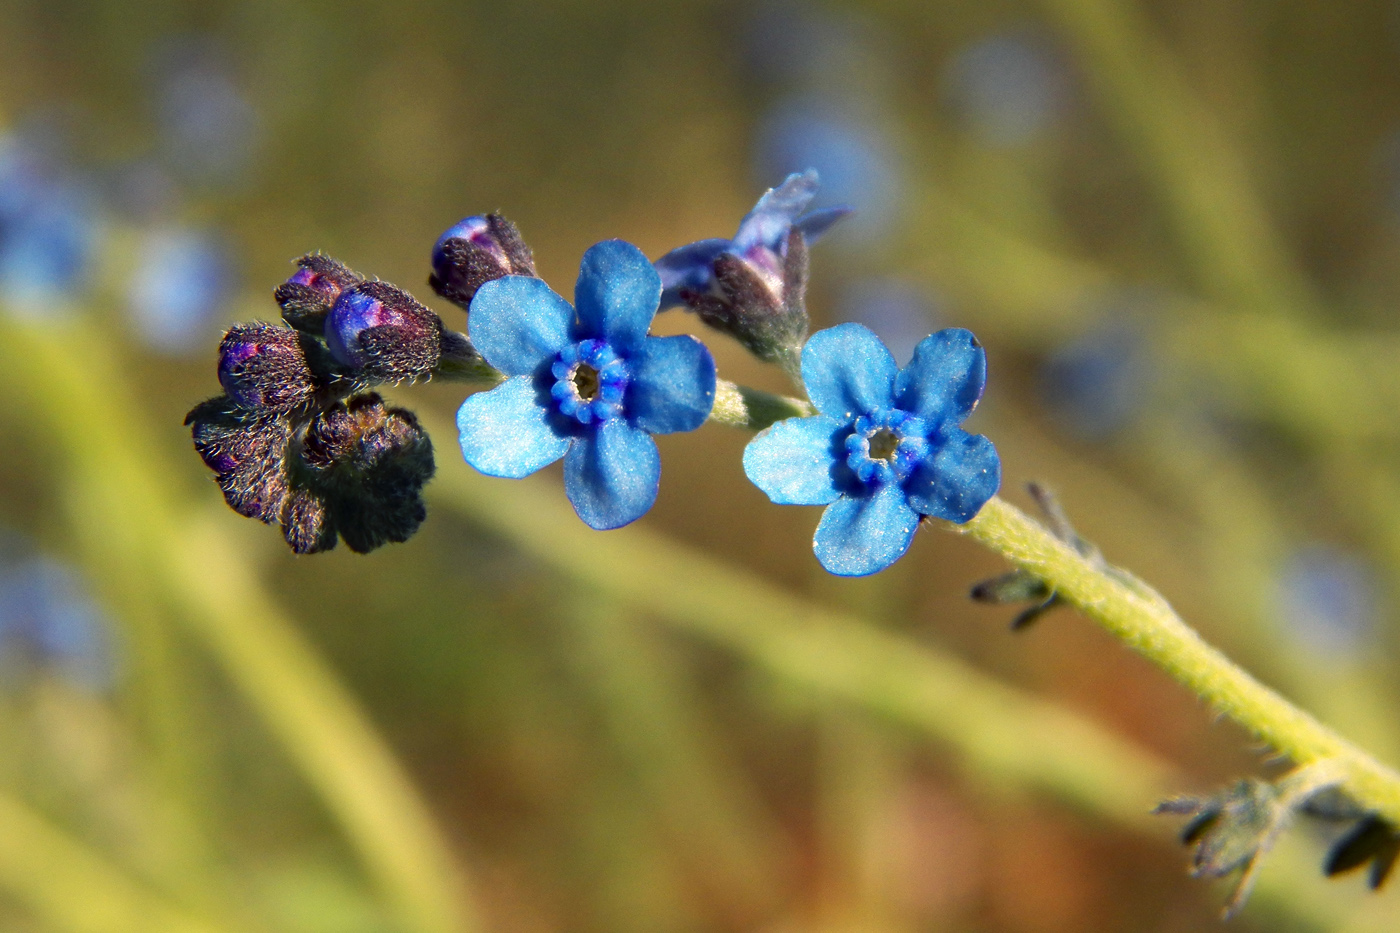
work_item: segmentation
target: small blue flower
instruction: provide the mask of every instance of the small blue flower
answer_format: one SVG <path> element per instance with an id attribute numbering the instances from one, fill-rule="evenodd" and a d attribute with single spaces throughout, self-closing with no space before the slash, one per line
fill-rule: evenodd
<path id="1" fill-rule="evenodd" d="M 715 290 L 714 262 L 721 254 L 729 253 L 739 258 L 757 274 L 777 303 L 781 301 L 784 283 L 784 269 L 789 233 L 794 229 L 802 232 L 809 247 L 837 221 L 852 212 L 848 207 L 836 207 L 804 213 L 816 194 L 820 184 L 817 170 L 788 175 L 783 184 L 766 192 L 742 221 L 732 241 L 719 238 L 702 240 L 675 249 L 658 259 L 655 264 L 663 285 L 660 307 L 664 309 L 686 303 L 685 294 L 705 295 Z"/>
<path id="2" fill-rule="evenodd" d="M 748 478 L 778 504 L 827 505 L 814 539 L 815 555 L 826 570 L 842 576 L 864 576 L 886 568 L 907 551 L 922 515 L 963 524 L 972 518 L 1000 486 L 1000 462 L 995 448 L 985 436 L 968 434 L 959 427 L 981 398 L 986 376 L 985 352 L 969 330 L 948 328 L 923 339 L 908 366 L 901 371 L 880 338 L 863 325 L 848 323 L 816 333 L 803 348 L 802 378 L 819 415 L 780 421 L 756 436 L 745 449 L 744 466 Z"/>
<path id="3" fill-rule="evenodd" d="M 540 279 L 512 274 L 483 284 L 470 302 L 469 338 L 486 360 L 508 377 L 499 387 L 468 397 L 456 416 L 465 460 L 479 471 L 497 477 L 522 478 L 563 457 L 566 492 L 578 516 L 595 529 L 619 528 L 643 515 L 656 500 L 660 473 L 659 453 L 651 435 L 693 430 L 706 420 L 714 403 L 715 363 L 706 347 L 691 336 L 654 337 L 647 335 L 662 292 L 661 278 L 638 248 L 617 239 L 593 245 L 584 255 L 575 293 L 577 311 Z"/>

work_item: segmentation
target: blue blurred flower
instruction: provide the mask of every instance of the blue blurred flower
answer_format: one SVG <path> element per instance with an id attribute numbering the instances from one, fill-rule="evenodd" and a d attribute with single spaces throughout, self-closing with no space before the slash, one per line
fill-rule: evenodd
<path id="1" fill-rule="evenodd" d="M 1010 33 L 984 39 L 965 48 L 952 59 L 944 74 L 945 93 L 952 104 L 985 143 L 995 146 L 1015 146 L 1027 143 L 1050 126 L 1064 110 L 1068 89 L 1064 70 L 1045 43 L 1028 34 Z"/>
<path id="2" fill-rule="evenodd" d="M 776 303 L 781 302 L 784 283 L 784 264 L 790 232 L 795 229 L 802 233 L 808 246 L 815 242 L 837 221 L 851 213 L 850 208 L 840 207 L 806 211 L 820 188 L 819 172 L 808 167 L 804 172 L 790 174 L 780 186 L 768 190 L 742 220 L 732 240 L 715 238 L 698 241 L 670 251 L 654 262 L 663 286 L 660 308 L 664 309 L 685 303 L 687 294 L 702 295 L 715 293 L 714 262 L 721 254 L 728 253 L 742 260 L 765 286 Z"/>
<path id="3" fill-rule="evenodd" d="M 897 362 L 909 360 L 920 340 L 930 332 L 935 315 L 926 294 L 909 283 L 889 278 L 874 278 L 855 281 L 845 288 L 840 302 L 845 318 L 865 325 L 878 335 L 890 350 Z"/>
<path id="4" fill-rule="evenodd" d="M 1000 486 L 1000 462 L 995 448 L 985 436 L 968 434 L 959 426 L 973 411 L 985 386 L 985 352 L 970 331 L 952 328 L 930 335 L 919 344 L 909 365 L 901 370 L 881 340 L 863 325 L 848 323 L 813 334 L 802 353 L 802 376 L 818 416 L 782 420 L 754 437 L 744 452 L 745 475 L 777 504 L 827 505 L 814 538 L 814 552 L 824 568 L 837 575 L 860 576 L 883 570 L 907 551 L 922 515 L 961 523 L 971 519 Z"/>
<path id="5" fill-rule="evenodd" d="M 1129 321 L 1117 320 L 1103 323 L 1055 349 L 1043 361 L 1039 374 L 1040 395 L 1056 420 L 1070 432 L 1086 440 L 1102 440 L 1131 423 L 1149 399 L 1153 374 L 1153 365 L 1149 345 L 1139 326 Z"/>
<path id="6" fill-rule="evenodd" d="M 13 135 L 0 139 L 0 296 L 11 309 L 27 314 L 45 314 L 74 299 L 88 283 L 96 250 L 104 231 L 101 213 L 87 184 L 53 164 L 56 156 L 20 136 Z"/>
<path id="7" fill-rule="evenodd" d="M 863 107 L 826 97 L 802 97 L 779 102 L 763 119 L 757 133 L 755 166 L 761 179 L 814 167 L 819 172 L 824 187 L 818 205 L 848 204 L 859 212 L 850 226 L 854 234 L 872 240 L 883 236 L 897 215 L 903 174 L 892 144 L 880 123 L 862 113 Z"/>
<path id="8" fill-rule="evenodd" d="M 127 301 L 137 332 L 152 347 L 158 351 L 175 354 L 197 350 L 203 345 L 226 302 L 233 278 L 228 243 L 211 232 L 183 226 L 153 227 L 142 235 L 127 292 Z"/>
<path id="9" fill-rule="evenodd" d="M 1299 549 L 1288 557 L 1279 570 L 1276 583 L 1279 614 L 1288 631 L 1307 648 L 1335 658 L 1359 654 L 1374 636 L 1379 612 L 1377 586 L 1374 573 L 1361 556 L 1333 545 L 1315 542 Z"/>
<path id="10" fill-rule="evenodd" d="M 50 667 L 75 685 L 88 689 L 103 689 L 111 685 L 114 675 L 114 661 L 108 623 L 75 574 L 68 566 L 46 557 L 29 555 L 0 565 L 0 675 L 9 680 L 27 675 L 36 667 Z"/>
<path id="11" fill-rule="evenodd" d="M 232 184 L 243 180 L 261 141 L 258 115 L 214 44 L 202 37 L 188 36 L 169 43 L 156 58 L 154 102 L 164 154 L 172 166 L 189 180 L 218 184 Z"/>
<path id="12" fill-rule="evenodd" d="M 502 385 L 467 398 L 456 416 L 465 460 L 487 475 L 511 478 L 524 477 L 563 457 L 566 494 L 580 518 L 595 529 L 617 528 L 642 516 L 656 500 L 660 473 L 659 453 L 651 435 L 693 430 L 706 420 L 713 404 L 716 381 L 714 361 L 706 347 L 691 336 L 654 337 L 647 335 L 662 293 L 661 277 L 638 248 L 617 239 L 593 245 L 584 255 L 575 292 L 576 310 L 538 278 L 511 275 L 485 283 L 473 296 L 468 317 L 470 339 L 486 360 L 508 377 Z"/>

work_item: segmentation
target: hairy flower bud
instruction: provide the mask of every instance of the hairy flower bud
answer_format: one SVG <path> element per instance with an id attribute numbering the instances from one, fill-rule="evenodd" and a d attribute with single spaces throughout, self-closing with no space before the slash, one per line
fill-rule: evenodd
<path id="1" fill-rule="evenodd" d="M 536 272 L 531 251 L 521 238 L 516 227 L 498 213 L 465 218 L 444 232 L 433 248 L 429 284 L 440 296 L 466 309 L 477 290 L 486 282 L 509 275 L 535 276 Z"/>
<path id="2" fill-rule="evenodd" d="M 654 262 L 663 282 L 662 308 L 680 304 L 696 312 L 706 324 L 734 337 L 759 358 L 769 362 L 793 361 L 807 333 L 808 319 L 804 301 L 808 275 L 807 248 L 851 210 L 832 208 L 806 212 L 819 187 L 815 169 L 789 176 L 782 185 L 768 191 L 742 221 L 733 239 L 706 239 L 677 248 Z"/>
<path id="3" fill-rule="evenodd" d="M 214 471 L 228 505 L 239 514 L 271 524 L 280 521 L 290 492 L 286 464 L 286 451 L 291 438 L 291 428 L 285 417 L 263 410 L 252 410 L 239 406 L 225 395 L 202 403 L 186 415 L 185 424 L 191 426 L 194 446 L 208 467 Z"/>
<path id="4" fill-rule="evenodd" d="M 318 336 L 323 332 L 325 318 L 343 292 L 361 283 L 363 278 L 335 259 L 318 253 L 304 255 L 297 261 L 298 271 L 274 291 L 274 297 L 281 308 L 284 320 L 293 327 Z"/>
<path id="5" fill-rule="evenodd" d="M 226 331 L 219 348 L 218 379 L 230 398 L 244 407 L 286 412 L 305 405 L 314 398 L 318 383 L 308 361 L 307 353 L 309 338 L 290 328 L 257 322 L 237 325 Z"/>
<path id="6" fill-rule="evenodd" d="M 410 411 L 386 407 L 377 393 L 354 397 L 320 415 L 307 431 L 301 457 L 318 485 L 327 490 L 335 526 L 352 551 L 368 552 L 387 542 L 408 540 L 427 515 L 420 491 L 435 470 L 431 441 Z"/>
<path id="7" fill-rule="evenodd" d="M 286 502 L 281 520 L 285 540 L 295 554 L 317 553 L 334 548 L 337 542 L 337 531 L 327 500 L 321 495 L 307 487 L 300 487 L 293 490 Z"/>
<path id="8" fill-rule="evenodd" d="M 401 289 L 384 282 L 372 281 L 363 283 L 341 294 L 325 321 L 325 336 L 327 347 L 336 360 L 373 380 L 396 382 L 429 376 L 441 356 L 442 323 L 438 316 Z"/>

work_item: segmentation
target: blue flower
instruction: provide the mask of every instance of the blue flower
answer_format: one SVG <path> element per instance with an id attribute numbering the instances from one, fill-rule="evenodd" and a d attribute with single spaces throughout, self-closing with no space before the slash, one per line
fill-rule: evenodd
<path id="1" fill-rule="evenodd" d="M 470 303 L 469 338 L 486 360 L 508 377 L 499 387 L 468 397 L 456 416 L 464 458 L 476 469 L 491 476 L 522 478 L 563 457 L 566 492 L 577 514 L 598 530 L 620 527 L 642 516 L 656 500 L 660 473 L 659 454 L 651 435 L 693 430 L 706 420 L 714 403 L 715 363 L 706 347 L 691 336 L 654 337 L 647 335 L 662 292 L 661 278 L 638 248 L 617 239 L 593 245 L 584 255 L 575 291 L 576 310 L 539 278 L 511 275 L 482 284 Z"/>
<path id="2" fill-rule="evenodd" d="M 818 415 L 780 421 L 756 436 L 745 449 L 744 466 L 748 478 L 778 504 L 827 505 L 814 539 L 814 552 L 824 568 L 837 575 L 860 576 L 883 570 L 907 551 L 922 515 L 959 523 L 968 522 L 1000 486 L 1000 462 L 995 448 L 985 436 L 968 434 L 959 426 L 976 407 L 986 382 L 985 352 L 970 331 L 948 328 L 924 339 L 903 371 L 878 337 L 865 326 L 848 323 L 816 333 L 804 347 L 801 362 L 803 380 Z"/>
<path id="3" fill-rule="evenodd" d="M 852 212 L 849 208 L 837 207 L 804 213 L 819 189 L 819 177 L 815 168 L 787 176 L 783 184 L 766 192 L 741 222 L 733 240 L 717 238 L 702 240 L 672 250 L 657 260 L 655 264 L 663 285 L 661 309 L 689 303 L 687 293 L 702 295 L 716 290 L 714 263 L 722 254 L 728 253 L 740 259 L 754 271 L 776 301 L 781 301 L 784 282 L 784 263 L 790 231 L 795 229 L 803 234 L 807 245 L 811 245 L 837 221 Z"/>

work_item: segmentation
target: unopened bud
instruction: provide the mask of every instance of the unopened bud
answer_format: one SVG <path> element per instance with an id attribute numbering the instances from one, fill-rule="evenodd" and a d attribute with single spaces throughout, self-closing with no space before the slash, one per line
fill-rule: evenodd
<path id="1" fill-rule="evenodd" d="M 337 530 L 325 498 L 307 487 L 295 488 L 287 500 L 281 520 L 285 540 L 295 554 L 317 553 L 334 548 L 337 542 Z"/>
<path id="2" fill-rule="evenodd" d="M 341 295 L 325 321 L 326 346 L 337 361 L 373 380 L 395 382 L 427 377 L 438 363 L 441 352 L 442 323 L 438 316 L 401 289 L 384 282 L 364 282 Z"/>
<path id="3" fill-rule="evenodd" d="M 301 459 L 315 476 L 318 484 L 330 493 L 334 523 L 349 547 L 358 552 L 368 552 L 385 543 L 407 541 L 427 515 L 420 491 L 435 470 L 431 441 L 410 411 L 385 407 L 379 395 L 366 393 L 324 412 L 307 430 Z"/>
<path id="4" fill-rule="evenodd" d="M 280 521 L 289 493 L 286 465 L 286 453 L 292 430 L 285 417 L 265 411 L 242 408 L 225 396 L 212 399 L 196 407 L 186 416 L 185 423 L 191 426 L 194 445 L 203 460 L 214 472 L 228 505 L 239 514 L 271 524 Z"/>
<path id="5" fill-rule="evenodd" d="M 307 354 L 309 338 L 290 328 L 258 322 L 236 325 L 225 333 L 219 348 L 218 379 L 230 398 L 243 407 L 285 412 L 307 405 L 317 392 L 317 381 L 308 362 Z"/>
<path id="6" fill-rule="evenodd" d="M 274 295 L 288 324 L 300 330 L 317 335 L 323 332 L 326 317 L 342 293 L 363 281 L 362 277 L 335 259 L 318 253 L 304 255 L 297 262 L 299 270 L 275 290 Z"/>
<path id="7" fill-rule="evenodd" d="M 465 218 L 444 232 L 433 248 L 429 284 L 437 294 L 465 309 L 478 289 L 487 282 L 509 275 L 535 276 L 536 272 L 531 251 L 521 238 L 516 227 L 498 213 Z"/>

